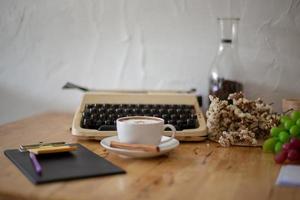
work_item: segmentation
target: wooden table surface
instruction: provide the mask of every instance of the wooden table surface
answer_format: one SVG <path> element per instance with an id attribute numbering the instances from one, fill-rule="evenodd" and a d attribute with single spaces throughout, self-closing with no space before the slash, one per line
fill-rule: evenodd
<path id="1" fill-rule="evenodd" d="M 195 143 L 181 143 L 179 147 L 167 155 L 149 159 L 126 159 L 112 153 L 108 153 L 97 141 L 86 141 L 78 140 L 71 135 L 70 128 L 73 116 L 65 113 L 47 113 L 0 126 L 0 142 L 1 150 L 0 165 L 0 199 L 127 199 L 220 199 L 224 200 L 229 199 L 300 199 L 300 188 L 276 187 L 275 182 L 281 166 L 273 162 L 273 155 L 262 153 L 261 148 L 237 147 L 223 148 L 216 144 L 208 141 Z M 52 142 L 62 140 L 69 142 L 78 142 L 117 165 L 126 170 L 127 174 L 99 177 L 63 182 L 59 182 L 40 185 L 34 185 L 2 154 L 5 149 L 17 148 L 21 144 L 29 144 L 44 141 Z"/>

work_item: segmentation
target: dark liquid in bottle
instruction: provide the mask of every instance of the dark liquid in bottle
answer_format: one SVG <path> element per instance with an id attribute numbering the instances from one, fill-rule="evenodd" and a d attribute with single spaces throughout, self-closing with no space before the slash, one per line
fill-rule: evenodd
<path id="1" fill-rule="evenodd" d="M 209 94 L 212 95 L 216 96 L 220 99 L 223 100 L 227 100 L 229 94 L 242 91 L 243 89 L 243 85 L 239 82 L 226 79 L 222 78 L 220 78 L 216 80 L 211 79 L 210 82 Z"/>

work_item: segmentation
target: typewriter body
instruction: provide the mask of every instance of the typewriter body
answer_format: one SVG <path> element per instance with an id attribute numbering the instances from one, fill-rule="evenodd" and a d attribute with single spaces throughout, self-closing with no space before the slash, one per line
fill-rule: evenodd
<path id="1" fill-rule="evenodd" d="M 106 137 L 117 135 L 116 126 L 116 119 L 120 117 L 129 116 L 153 116 L 163 118 L 166 123 L 174 125 L 177 129 L 176 138 L 181 141 L 201 141 L 207 139 L 207 133 L 204 115 L 198 102 L 196 95 L 185 93 L 157 93 L 113 92 L 86 92 L 83 96 L 79 107 L 74 116 L 72 124 L 72 135 L 76 136 L 82 139 L 89 139 L 100 140 Z M 171 131 L 164 131 L 164 135 L 169 136 L 171 135 Z"/>

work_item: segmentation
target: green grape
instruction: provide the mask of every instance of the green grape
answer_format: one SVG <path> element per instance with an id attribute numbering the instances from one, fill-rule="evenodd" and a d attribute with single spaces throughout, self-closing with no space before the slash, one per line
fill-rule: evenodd
<path id="1" fill-rule="evenodd" d="M 280 121 L 283 125 L 287 120 L 290 120 L 289 116 L 284 115 L 286 116 L 282 116 L 280 117 Z"/>
<path id="2" fill-rule="evenodd" d="M 297 125 L 295 125 L 291 127 L 289 131 L 291 136 L 295 137 L 300 136 L 300 127 Z"/>
<path id="3" fill-rule="evenodd" d="M 270 133 L 271 131 L 271 136 L 275 137 L 279 137 L 278 136 L 281 131 L 284 131 L 284 128 L 276 127 L 272 127 Z"/>
<path id="4" fill-rule="evenodd" d="M 291 120 L 286 120 L 284 124 L 285 129 L 289 130 L 294 124 L 295 126 L 295 122 Z"/>
<path id="5" fill-rule="evenodd" d="M 289 141 L 289 134 L 285 131 L 283 131 L 279 133 L 279 140 L 283 143 L 285 143 Z"/>
<path id="6" fill-rule="evenodd" d="M 277 127 L 283 129 L 284 131 L 285 127 L 284 129 L 284 124 L 280 123 Z"/>
<path id="7" fill-rule="evenodd" d="M 266 140 L 265 139 L 263 146 L 263 150 L 264 152 L 268 152 L 270 153 L 274 152 L 275 148 L 274 150 L 275 145 L 278 140 L 275 138 L 270 138 Z"/>
<path id="8" fill-rule="evenodd" d="M 278 142 L 275 144 L 275 148 L 273 149 L 275 149 L 275 153 L 279 153 L 282 149 L 282 145 L 284 145 L 280 142 Z"/>
<path id="9" fill-rule="evenodd" d="M 290 116 L 291 116 L 291 119 L 295 121 L 298 121 L 296 120 L 300 119 L 300 111 L 293 111 Z"/>
<path id="10" fill-rule="evenodd" d="M 296 122 L 296 125 L 300 126 L 300 120 L 299 118 Z"/>

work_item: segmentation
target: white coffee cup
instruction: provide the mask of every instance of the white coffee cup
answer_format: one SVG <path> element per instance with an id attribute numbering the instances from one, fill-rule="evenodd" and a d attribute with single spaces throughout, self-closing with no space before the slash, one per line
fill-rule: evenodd
<path id="1" fill-rule="evenodd" d="M 173 139 L 176 133 L 176 129 L 173 125 L 169 124 L 164 124 L 164 120 L 160 118 L 155 117 L 141 116 L 130 116 L 128 117 L 124 117 L 117 119 L 117 129 L 119 141 L 124 143 L 133 144 L 150 144 L 157 145 L 162 144 L 161 139 L 163 135 L 163 131 L 167 128 L 170 128 L 172 131 L 172 136 L 168 140 L 164 140 L 163 143 L 167 142 Z"/>

